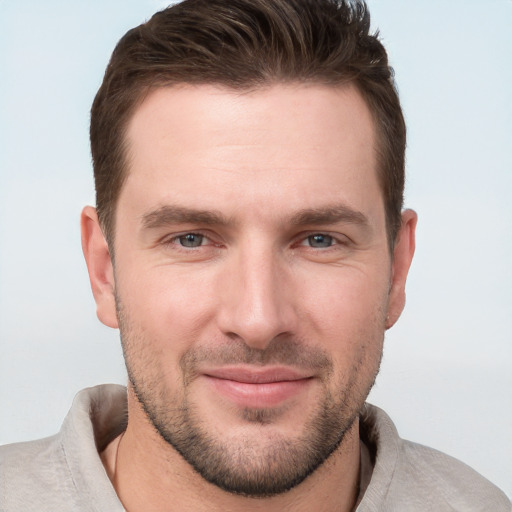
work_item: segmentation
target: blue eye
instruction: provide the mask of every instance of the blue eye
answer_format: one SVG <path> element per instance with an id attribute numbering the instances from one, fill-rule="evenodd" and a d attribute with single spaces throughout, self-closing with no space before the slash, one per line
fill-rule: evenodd
<path id="1" fill-rule="evenodd" d="M 180 245 L 184 247 L 191 248 L 200 247 L 203 243 L 205 238 L 203 235 L 194 233 L 188 233 L 177 238 Z"/>
<path id="2" fill-rule="evenodd" d="M 317 248 L 327 248 L 332 246 L 334 242 L 333 237 L 329 235 L 321 234 L 315 234 L 307 237 L 307 241 L 310 247 Z"/>

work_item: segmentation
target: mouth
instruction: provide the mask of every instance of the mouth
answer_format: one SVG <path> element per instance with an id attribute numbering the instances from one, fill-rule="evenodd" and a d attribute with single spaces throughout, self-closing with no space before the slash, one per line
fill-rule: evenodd
<path id="1" fill-rule="evenodd" d="M 261 368 L 239 367 L 223 367 L 218 369 L 208 370 L 202 373 L 204 377 L 215 392 L 241 408 L 265 409 L 279 406 L 303 393 L 313 380 L 313 375 L 290 368 L 283 367 Z"/>

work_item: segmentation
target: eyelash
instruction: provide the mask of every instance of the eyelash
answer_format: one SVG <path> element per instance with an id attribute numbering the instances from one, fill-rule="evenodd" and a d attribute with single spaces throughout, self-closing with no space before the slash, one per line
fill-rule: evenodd
<path id="1" fill-rule="evenodd" d="M 179 249 L 190 251 L 190 250 L 197 249 L 205 245 L 217 245 L 213 243 L 207 244 L 202 243 L 206 239 L 212 242 L 212 238 L 203 233 L 194 231 L 189 231 L 191 232 L 187 232 L 172 236 L 171 238 L 163 240 L 163 245 L 168 246 L 175 245 L 179 247 Z M 184 239 L 191 236 L 200 237 L 202 238 L 201 242 L 198 246 L 188 246 L 180 244 L 180 239 Z"/>
<path id="2" fill-rule="evenodd" d="M 348 246 L 349 240 L 342 236 L 336 236 L 327 232 L 311 232 L 302 234 L 297 238 L 298 242 L 293 244 L 296 247 L 306 247 L 313 250 L 323 249 L 325 251 L 337 246 Z M 199 231 L 191 231 L 175 235 L 170 238 L 163 241 L 163 245 L 168 246 L 175 245 L 181 250 L 189 251 L 206 246 L 218 246 L 222 245 L 214 242 L 210 236 Z M 311 242 L 314 237 L 322 237 L 327 239 L 330 245 L 323 247 L 314 247 L 306 243 Z M 201 237 L 201 243 L 196 246 L 187 246 L 180 243 L 180 240 L 193 236 L 197 237 Z M 205 240 L 211 243 L 203 243 Z"/>
<path id="3" fill-rule="evenodd" d="M 301 242 L 300 245 L 306 245 L 306 241 L 308 243 L 307 247 L 314 249 L 326 249 L 331 247 L 334 245 L 338 245 L 337 239 L 331 235 L 326 233 L 315 233 L 305 237 Z M 315 238 L 320 239 L 315 241 L 322 243 L 326 241 L 329 244 L 326 246 L 314 247 L 310 244 L 312 244 Z"/>

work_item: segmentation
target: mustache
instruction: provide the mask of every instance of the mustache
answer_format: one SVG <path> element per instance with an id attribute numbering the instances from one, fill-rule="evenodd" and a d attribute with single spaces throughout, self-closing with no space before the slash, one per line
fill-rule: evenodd
<path id="1" fill-rule="evenodd" d="M 266 348 L 262 349 L 251 347 L 241 340 L 236 340 L 212 346 L 200 346 L 191 348 L 181 357 L 180 366 L 185 376 L 192 376 L 198 373 L 201 366 L 250 365 L 258 366 L 277 365 L 289 366 L 304 370 L 326 373 L 330 373 L 333 368 L 332 358 L 322 349 L 318 347 L 313 347 L 303 342 L 291 339 L 282 339 L 276 338 L 271 341 Z"/>

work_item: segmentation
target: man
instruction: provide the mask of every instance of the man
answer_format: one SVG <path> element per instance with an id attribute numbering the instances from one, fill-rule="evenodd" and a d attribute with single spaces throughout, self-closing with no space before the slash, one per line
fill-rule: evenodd
<path id="1" fill-rule="evenodd" d="M 129 379 L 128 390 L 104 386 L 79 393 L 58 437 L 4 448 L 0 454 L 0 510 L 355 510 L 509 510 L 509 501 L 500 491 L 463 464 L 430 449 L 401 440 L 386 413 L 364 403 L 378 371 L 385 331 L 395 323 L 403 310 L 405 281 L 414 250 L 415 212 L 402 210 L 405 128 L 383 46 L 369 32 L 369 18 L 363 4 L 313 0 L 189 0 L 155 15 L 149 22 L 129 32 L 117 45 L 91 112 L 91 139 L 98 208 L 85 207 L 82 216 L 82 241 L 100 321 L 120 330 Z"/>

